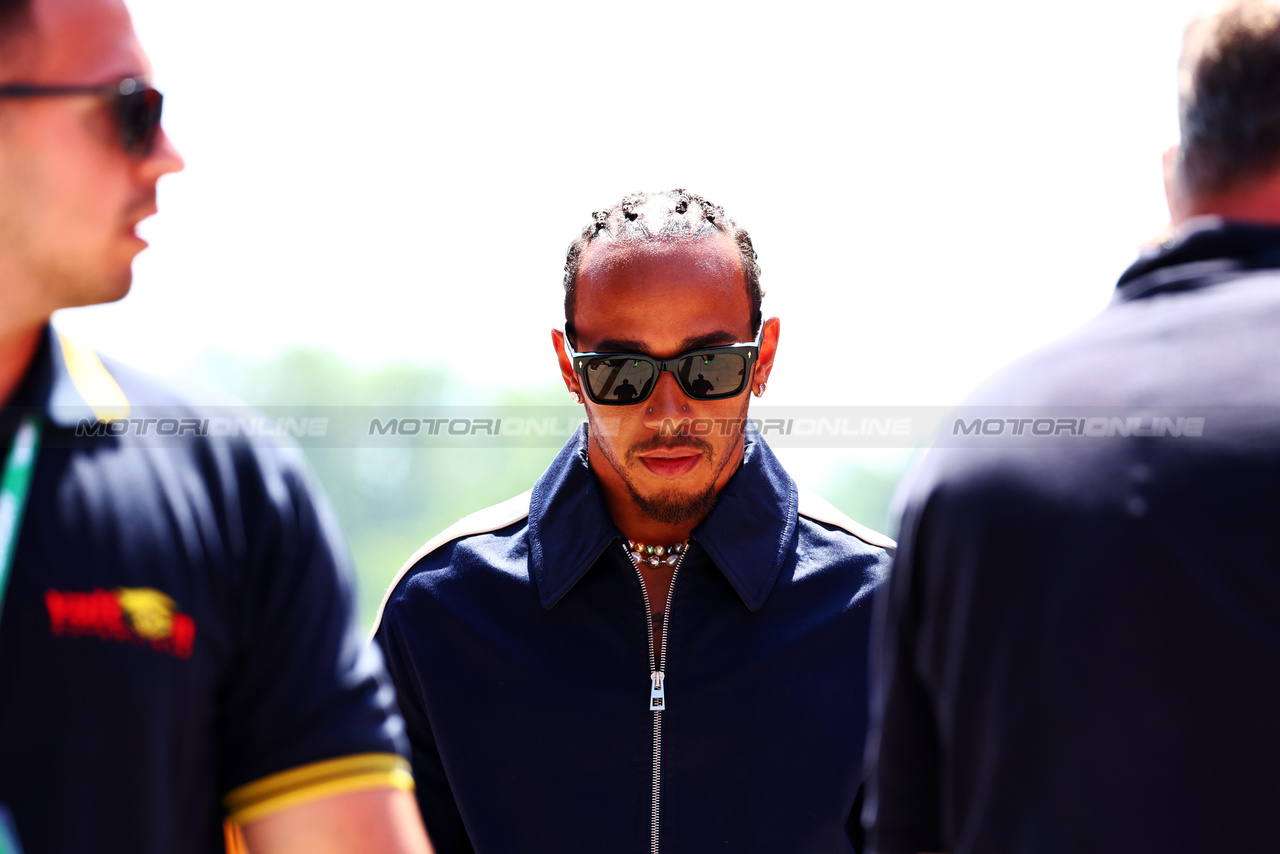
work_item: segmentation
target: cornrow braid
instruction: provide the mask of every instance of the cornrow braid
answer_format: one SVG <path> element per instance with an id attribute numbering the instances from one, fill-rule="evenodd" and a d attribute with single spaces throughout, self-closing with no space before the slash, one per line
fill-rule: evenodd
<path id="1" fill-rule="evenodd" d="M 571 243 L 566 254 L 563 283 L 565 294 L 565 330 L 576 347 L 576 331 L 573 324 L 577 279 L 582 256 L 589 244 L 601 240 L 659 240 L 687 236 L 699 237 L 721 234 L 729 235 L 737 247 L 744 272 L 751 309 L 750 323 L 753 333 L 759 330 L 762 319 L 761 305 L 764 292 L 760 286 L 761 269 L 750 237 L 745 229 L 738 227 L 722 208 L 696 194 L 683 189 L 654 193 L 639 192 L 626 195 L 618 204 L 606 211 L 597 211 L 592 214 L 592 222 L 583 228 L 578 238 Z M 668 200 L 668 205 L 654 205 L 660 199 Z M 656 221 L 655 210 L 662 220 Z"/>

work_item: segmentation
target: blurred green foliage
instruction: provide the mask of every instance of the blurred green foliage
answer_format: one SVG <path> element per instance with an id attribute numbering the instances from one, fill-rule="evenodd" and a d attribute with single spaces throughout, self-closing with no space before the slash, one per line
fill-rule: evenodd
<path id="1" fill-rule="evenodd" d="M 402 565 L 425 542 L 463 516 L 528 490 L 556 454 L 559 448 L 307 447 L 306 452 L 344 529 L 358 574 L 363 621 L 370 626 L 389 583 Z M 251 405 L 263 407 L 506 405 L 515 406 L 564 405 L 563 387 L 549 385 L 544 388 L 475 393 L 440 368 L 404 365 L 359 369 L 322 350 L 293 350 L 262 364 L 235 364 L 232 360 L 216 357 L 205 360 L 195 371 Z M 842 511 L 875 530 L 891 532 L 888 504 L 901 473 L 901 465 L 845 465 L 837 467 L 819 491 Z"/>
<path id="2" fill-rule="evenodd" d="M 897 520 L 891 517 L 891 502 L 898 484 L 904 472 L 905 462 L 884 464 L 847 464 L 839 467 L 818 490 L 822 496 L 851 517 L 864 525 L 884 534 L 896 537 Z"/>

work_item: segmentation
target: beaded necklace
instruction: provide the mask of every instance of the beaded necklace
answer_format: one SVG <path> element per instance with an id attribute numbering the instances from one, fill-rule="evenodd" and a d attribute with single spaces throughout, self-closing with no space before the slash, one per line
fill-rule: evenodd
<path id="1" fill-rule="evenodd" d="M 678 561 L 680 554 L 687 548 L 688 540 L 678 544 L 666 546 L 648 545 L 629 540 L 627 544 L 633 560 L 637 565 L 644 564 L 653 567 L 657 567 L 664 563 L 673 567 Z"/>

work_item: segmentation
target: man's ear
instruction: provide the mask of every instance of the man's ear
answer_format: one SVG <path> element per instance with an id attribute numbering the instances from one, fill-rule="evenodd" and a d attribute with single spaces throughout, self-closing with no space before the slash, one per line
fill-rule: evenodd
<path id="1" fill-rule="evenodd" d="M 780 329 L 780 320 L 776 317 L 766 319 L 763 323 L 763 332 L 759 358 L 754 373 L 754 381 L 756 388 L 761 383 L 767 383 L 775 359 Z"/>
<path id="2" fill-rule="evenodd" d="M 565 339 L 563 331 L 558 329 L 552 329 L 551 334 L 554 348 L 556 352 L 563 380 L 569 393 L 581 395 L 581 389 L 578 375 L 574 372 L 571 361 L 565 346 Z"/>
<path id="3" fill-rule="evenodd" d="M 1178 178 L 1179 145 L 1175 144 L 1164 151 L 1162 158 L 1163 172 L 1163 180 L 1167 205 L 1170 213 L 1170 221 L 1172 227 L 1180 224 L 1187 216 L 1185 202 Z"/>

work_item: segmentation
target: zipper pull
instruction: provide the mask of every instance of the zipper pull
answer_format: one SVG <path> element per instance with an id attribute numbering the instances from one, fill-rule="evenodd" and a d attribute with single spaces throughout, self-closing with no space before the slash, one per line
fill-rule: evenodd
<path id="1" fill-rule="evenodd" d="M 665 677 L 663 671 L 654 671 L 651 675 L 650 709 L 654 712 L 660 712 L 665 710 L 665 702 L 664 683 Z"/>

